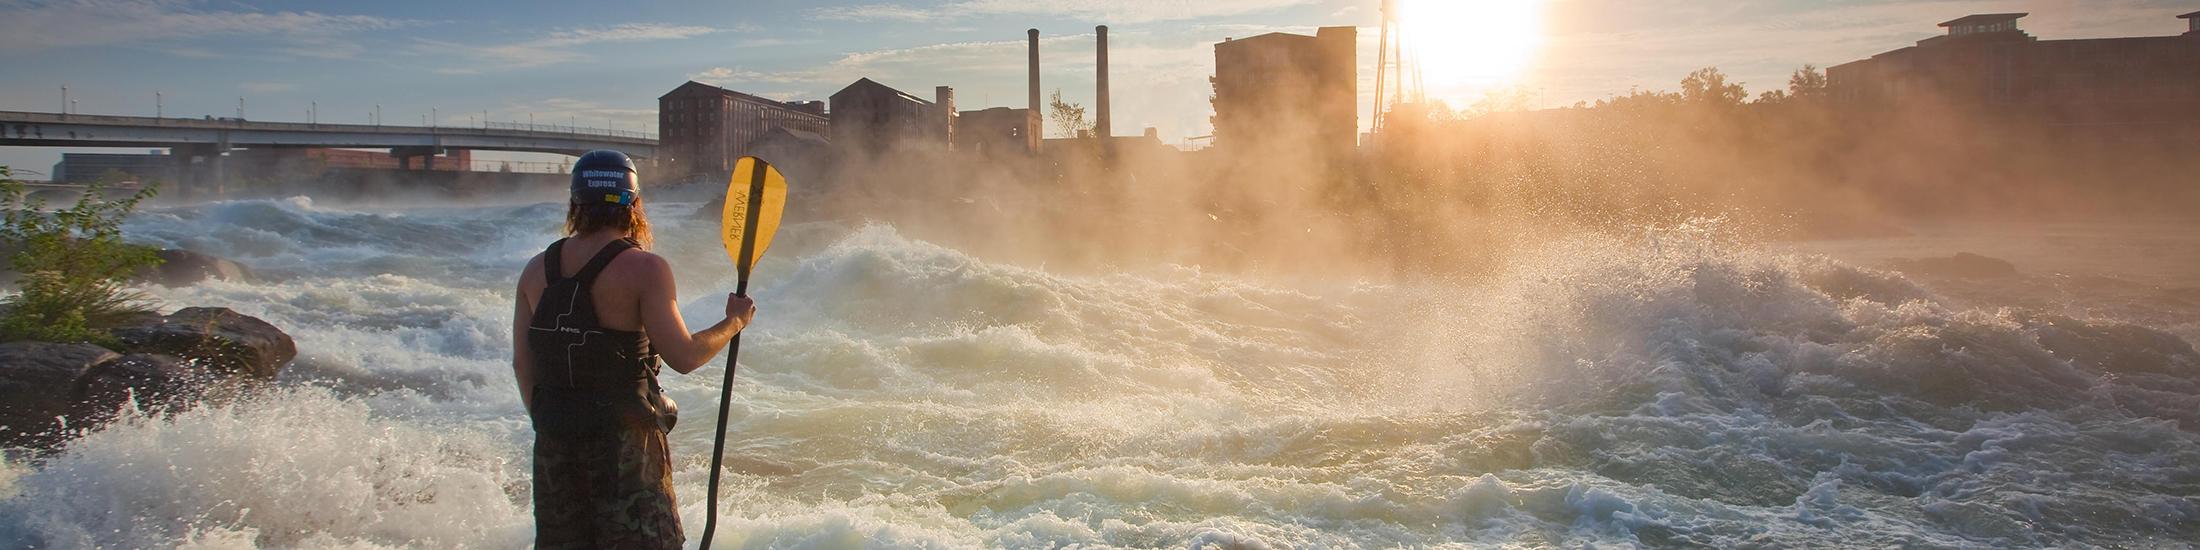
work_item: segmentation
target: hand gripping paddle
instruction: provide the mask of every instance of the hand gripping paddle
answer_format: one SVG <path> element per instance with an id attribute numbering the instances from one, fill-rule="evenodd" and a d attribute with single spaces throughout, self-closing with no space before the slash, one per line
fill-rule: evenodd
<path id="1" fill-rule="evenodd" d="M 767 249 L 779 225 L 787 190 L 787 182 L 783 175 L 769 164 L 755 157 L 744 156 L 737 161 L 728 186 L 722 220 L 722 236 L 724 245 L 737 270 L 738 281 L 736 294 L 745 296 L 752 267 Z M 718 511 L 718 491 L 729 404 L 741 339 L 737 332 L 728 345 L 728 356 L 722 385 L 710 473 L 706 520 L 699 548 L 710 549 Z"/>

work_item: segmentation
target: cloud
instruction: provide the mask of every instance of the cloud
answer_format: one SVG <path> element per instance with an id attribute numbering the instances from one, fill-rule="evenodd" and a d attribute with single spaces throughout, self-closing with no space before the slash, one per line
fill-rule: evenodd
<path id="1" fill-rule="evenodd" d="M 213 59 L 223 57 L 220 53 L 208 49 L 200 48 L 175 46 L 177 47 L 160 47 L 157 51 L 174 56 L 195 59 Z"/>
<path id="2" fill-rule="evenodd" d="M 799 72 L 762 72 L 737 68 L 717 67 L 689 75 L 689 79 L 722 87 L 739 84 L 760 83 L 784 84 L 805 82 L 815 78 L 814 74 Z"/>
<path id="3" fill-rule="evenodd" d="M 191 3 L 178 0 L 63 0 L 0 3 L 0 51 L 25 52 L 46 49 L 149 42 L 218 36 L 267 37 L 305 45 L 328 45 L 334 35 L 414 26 L 419 22 L 362 15 L 334 15 L 309 11 L 293 12 L 269 12 L 196 9 Z"/>
<path id="4" fill-rule="evenodd" d="M 883 21 L 926 22 L 942 18 L 947 14 L 942 10 L 913 8 L 904 6 L 885 4 L 870 4 L 866 5 L 840 6 L 813 9 L 811 14 L 814 19 L 833 21 Z"/>
<path id="5" fill-rule="evenodd" d="M 758 37 L 738 40 L 733 45 L 738 48 L 762 48 L 802 45 L 817 43 L 817 40 L 801 39 L 791 39 L 772 37 Z"/>
<path id="6" fill-rule="evenodd" d="M 297 89 L 297 84 L 288 82 L 244 82 L 239 84 L 239 89 L 245 92 L 252 93 L 280 93 L 293 91 Z"/>
<path id="7" fill-rule="evenodd" d="M 460 50 L 471 54 L 484 63 L 503 68 L 527 68 L 590 59 L 587 55 L 578 51 L 576 47 L 595 44 L 679 40 L 720 32 L 717 28 L 705 26 L 628 23 L 613 26 L 558 30 L 540 38 L 514 43 L 479 46 L 416 38 L 418 45 L 437 50 Z M 473 68 L 460 68 L 456 70 L 473 70 Z"/>
<path id="8" fill-rule="evenodd" d="M 1037 16 L 1104 21 L 1126 24 L 1196 19 L 1249 14 L 1314 3 L 1314 0 L 1205 0 L 1193 2 L 1178 0 L 960 0 L 930 7 L 912 7 L 899 4 L 871 4 L 820 8 L 810 11 L 814 19 L 838 21 L 879 21 L 928 22 L 979 16 Z"/>

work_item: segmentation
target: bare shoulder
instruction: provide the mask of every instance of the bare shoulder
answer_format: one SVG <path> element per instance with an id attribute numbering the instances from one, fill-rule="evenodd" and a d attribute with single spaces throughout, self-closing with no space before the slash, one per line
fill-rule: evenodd
<path id="1" fill-rule="evenodd" d="M 538 253 L 530 258 L 520 275 L 519 284 L 522 289 L 543 286 L 547 284 L 544 273 L 544 253 Z"/>
<path id="2" fill-rule="evenodd" d="M 638 280 L 656 280 L 660 278 L 670 279 L 672 271 L 668 261 L 660 255 L 644 250 L 634 249 L 620 254 L 606 267 L 607 271 L 614 272 L 622 278 Z"/>

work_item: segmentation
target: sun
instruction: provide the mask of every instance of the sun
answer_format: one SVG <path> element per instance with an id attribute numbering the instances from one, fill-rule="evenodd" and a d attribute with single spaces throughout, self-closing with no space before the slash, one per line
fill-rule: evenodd
<path id="1" fill-rule="evenodd" d="M 1450 95 L 1511 85 L 1520 79 L 1534 61 L 1543 41 L 1545 0 L 1400 0 L 1398 5 L 1406 53 L 1415 57 L 1428 92 L 1434 95 Z"/>

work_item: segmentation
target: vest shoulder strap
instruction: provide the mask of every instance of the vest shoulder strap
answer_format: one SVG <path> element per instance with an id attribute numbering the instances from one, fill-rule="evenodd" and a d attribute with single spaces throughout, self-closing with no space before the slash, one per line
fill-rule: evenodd
<path id="1" fill-rule="evenodd" d="M 618 255 L 629 249 L 634 248 L 634 244 L 627 240 L 621 239 L 608 242 L 574 277 L 586 288 L 592 287 L 594 280 L 600 273 Z"/>
<path id="2" fill-rule="evenodd" d="M 561 249 L 568 239 L 561 239 L 549 245 L 543 256 L 543 265 L 546 276 L 546 283 L 554 283 L 562 279 L 560 270 L 562 263 Z"/>

